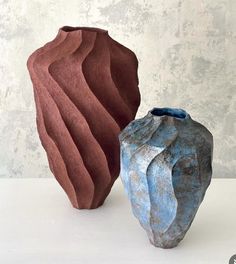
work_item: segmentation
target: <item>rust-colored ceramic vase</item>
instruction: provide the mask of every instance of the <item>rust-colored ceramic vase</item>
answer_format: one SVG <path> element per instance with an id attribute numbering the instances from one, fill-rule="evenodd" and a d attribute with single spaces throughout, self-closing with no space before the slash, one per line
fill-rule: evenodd
<path id="1" fill-rule="evenodd" d="M 27 64 L 33 85 L 34 91 L 37 115 L 37 126 L 41 142 L 47 154 L 50 168 L 58 181 L 67 194 L 73 206 L 77 208 L 96 208 L 102 205 L 119 173 L 120 167 L 119 153 L 120 149 L 119 145 L 118 134 L 130 121 L 134 119 L 140 102 L 140 96 L 138 85 L 137 69 L 138 65 L 137 59 L 134 53 L 111 38 L 105 30 L 94 28 L 69 27 L 67 26 L 60 29 L 55 39 L 33 53 L 29 58 Z"/>

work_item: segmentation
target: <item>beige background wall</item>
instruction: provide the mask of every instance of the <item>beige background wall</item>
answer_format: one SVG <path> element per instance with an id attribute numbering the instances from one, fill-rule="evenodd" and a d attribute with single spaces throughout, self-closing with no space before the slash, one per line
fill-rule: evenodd
<path id="1" fill-rule="evenodd" d="M 101 27 L 109 30 L 111 36 L 134 51 L 139 59 L 139 74 L 142 103 L 138 113 L 138 117 L 145 115 L 148 110 L 154 106 L 165 106 L 180 107 L 186 109 L 193 118 L 201 122 L 212 131 L 215 141 L 214 170 L 214 177 L 236 177 L 236 141 L 235 137 L 236 99 L 236 0 L 143 0 L 70 0 L 66 1 L 58 0 L 0 0 L 0 177 L 46 177 L 51 175 L 48 167 L 45 153 L 38 139 L 35 122 L 35 108 L 33 98 L 32 87 L 26 67 L 26 61 L 29 55 L 37 48 L 54 38 L 57 33 L 58 28 L 64 25 Z"/>

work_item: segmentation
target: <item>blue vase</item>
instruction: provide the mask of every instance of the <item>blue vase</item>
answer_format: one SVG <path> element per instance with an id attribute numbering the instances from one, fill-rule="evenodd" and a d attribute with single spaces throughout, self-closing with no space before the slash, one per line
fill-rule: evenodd
<path id="1" fill-rule="evenodd" d="M 176 246 L 183 238 L 190 226 L 203 199 L 211 180 L 212 167 L 213 138 L 211 133 L 201 124 L 191 119 L 190 115 L 185 111 L 181 109 L 165 108 L 154 108 L 143 118 L 131 122 L 121 133 L 119 137 L 121 146 L 121 178 L 131 203 L 133 212 L 142 226 L 146 231 L 150 241 L 154 246 L 165 248 L 171 248 Z"/>

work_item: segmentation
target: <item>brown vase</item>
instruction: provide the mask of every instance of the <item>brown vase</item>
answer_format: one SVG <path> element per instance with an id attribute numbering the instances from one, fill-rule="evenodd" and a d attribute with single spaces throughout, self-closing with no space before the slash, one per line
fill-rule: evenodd
<path id="1" fill-rule="evenodd" d="M 60 29 L 55 39 L 33 53 L 29 58 L 27 64 L 33 85 L 37 115 L 37 126 L 41 142 L 46 151 L 51 171 L 67 194 L 73 206 L 77 208 L 96 208 L 102 204 L 109 193 L 114 182 L 118 178 L 120 167 L 118 134 L 130 121 L 134 119 L 140 102 L 140 95 L 138 87 L 137 67 L 138 63 L 134 53 L 111 38 L 105 30 L 93 28 L 70 27 L 66 26 Z"/>

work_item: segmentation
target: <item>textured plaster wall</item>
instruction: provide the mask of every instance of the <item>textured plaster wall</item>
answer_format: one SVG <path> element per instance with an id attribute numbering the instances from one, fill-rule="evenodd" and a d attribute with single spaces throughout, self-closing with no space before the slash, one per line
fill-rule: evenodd
<path id="1" fill-rule="evenodd" d="M 46 155 L 38 139 L 35 122 L 35 108 L 33 98 L 32 87 L 26 67 L 26 61 L 29 55 L 37 48 L 54 38 L 59 27 L 66 25 L 76 26 L 80 25 L 101 27 L 109 30 L 111 36 L 134 51 L 139 59 L 139 73 L 142 102 L 137 117 L 144 115 L 152 106 L 165 106 L 180 107 L 186 109 L 193 118 L 201 122 L 212 131 L 215 139 L 214 166 L 214 177 L 235 177 L 236 165 L 235 157 L 236 153 L 235 125 L 236 111 L 236 0 L 144 0 L 70 0 L 66 1 L 58 0 L 0 0 L 0 177 L 46 177 L 51 175 L 47 164 Z"/>

